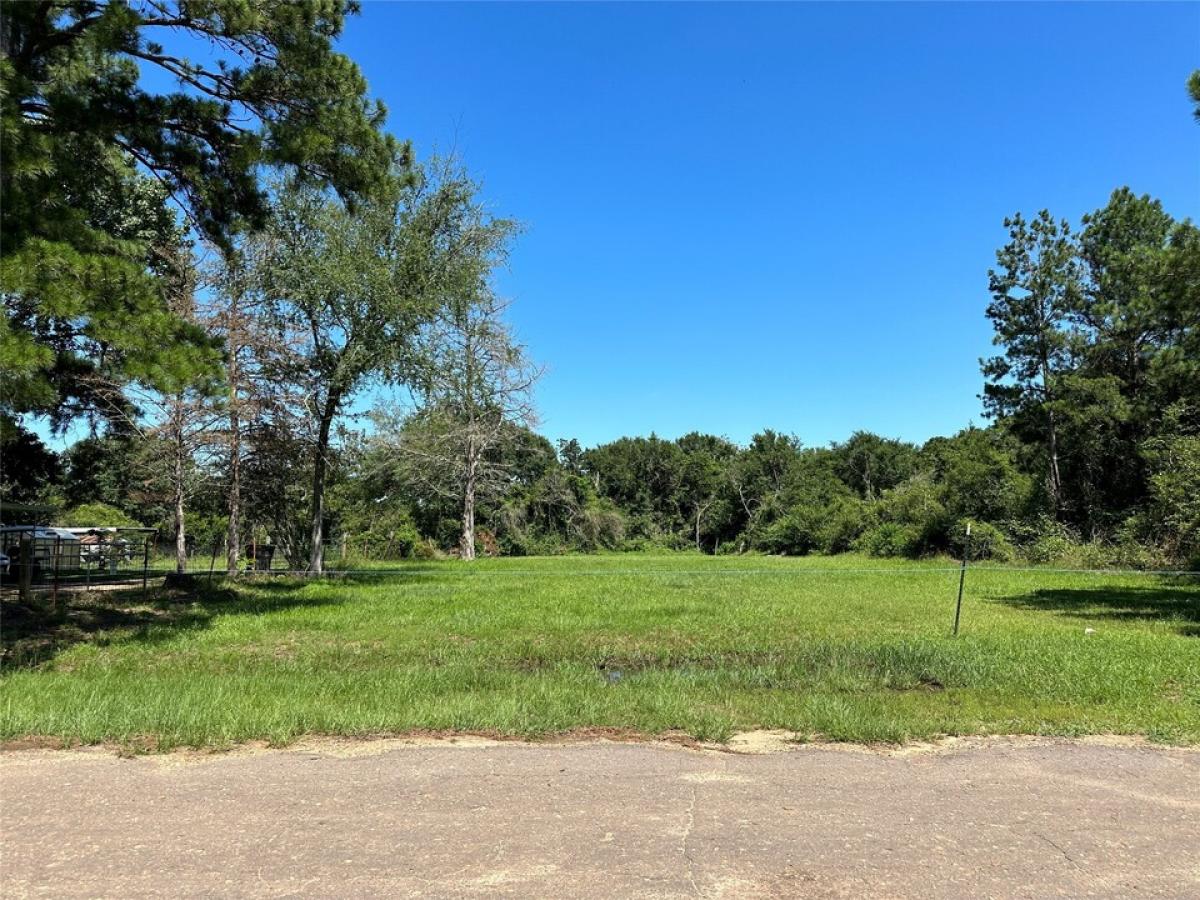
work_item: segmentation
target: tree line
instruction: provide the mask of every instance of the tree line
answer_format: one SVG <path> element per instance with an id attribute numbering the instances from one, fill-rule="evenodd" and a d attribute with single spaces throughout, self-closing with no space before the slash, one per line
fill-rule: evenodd
<path id="1" fill-rule="evenodd" d="M 42 511 L 64 524 L 151 524 L 173 537 L 179 567 L 195 549 L 222 546 L 233 573 L 248 543 L 274 543 L 292 566 L 322 572 L 332 543 L 339 558 L 658 549 L 799 554 L 856 551 L 887 557 L 961 552 L 971 522 L 976 555 L 1148 565 L 1196 562 L 1200 545 L 1200 229 L 1125 187 L 1075 225 L 1044 211 L 1006 220 L 1007 239 L 981 286 L 980 307 L 993 326 L 996 354 L 980 361 L 985 425 L 917 445 L 865 432 L 815 448 L 791 434 L 765 429 L 742 446 L 718 435 L 628 437 L 586 449 L 572 439 L 552 444 L 538 433 L 532 393 L 540 372 L 509 328 L 493 283 L 520 225 L 489 210 L 474 179 L 452 159 L 416 159 L 410 145 L 391 136 L 355 65 L 333 48 L 352 3 L 143 2 L 16 4 L 4 16 L 0 109 L 3 203 L 0 285 L 3 294 L 0 500 L 21 519 Z M 59 455 L 48 450 L 30 426 L 39 420 L 59 429 L 87 425 L 90 434 Z M 176 92 L 150 93 L 139 73 L 156 66 L 178 81 Z M 1188 83 L 1200 117 L 1199 72 Z M 205 46 L 197 62 L 180 47 Z"/>

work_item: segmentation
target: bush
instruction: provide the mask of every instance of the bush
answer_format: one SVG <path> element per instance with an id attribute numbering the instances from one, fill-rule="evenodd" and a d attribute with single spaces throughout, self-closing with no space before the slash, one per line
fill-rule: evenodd
<path id="1" fill-rule="evenodd" d="M 821 547 L 821 533 L 822 519 L 821 510 L 808 507 L 798 507 L 766 528 L 759 541 L 760 547 L 768 552 L 789 555 L 806 555 Z"/>
<path id="2" fill-rule="evenodd" d="M 572 527 L 573 536 L 579 549 L 591 552 L 603 549 L 617 549 L 625 537 L 625 520 L 621 513 L 613 506 L 596 503 L 591 503 L 581 509 Z"/>
<path id="3" fill-rule="evenodd" d="M 842 498 L 834 501 L 825 513 L 820 539 L 822 552 L 831 554 L 845 552 L 851 549 L 856 541 L 863 533 L 869 524 L 867 510 L 863 502 L 853 498 Z"/>
<path id="4" fill-rule="evenodd" d="M 141 523 L 135 520 L 117 508 L 106 504 L 97 502 L 81 504 L 70 509 L 55 517 L 55 524 L 67 527 L 112 526 L 141 527 Z"/>
<path id="5" fill-rule="evenodd" d="M 854 549 L 871 556 L 880 557 L 915 557 L 920 555 L 924 545 L 922 530 L 918 525 L 884 522 L 865 531 L 855 542 Z"/>
<path id="6" fill-rule="evenodd" d="M 914 557 L 945 550 L 948 546 L 948 532 L 953 521 L 942 501 L 942 490 L 925 473 L 914 477 L 886 493 L 873 511 L 879 522 L 903 526 L 905 535 L 917 535 L 910 540 L 906 536 L 908 550 L 901 554 L 884 553 L 879 555 L 902 555 Z M 895 536 L 900 532 L 890 531 L 889 535 Z"/>
<path id="7" fill-rule="evenodd" d="M 1076 533 L 1066 526 L 1047 515 L 1043 515 L 1033 522 L 1017 525 L 1013 527 L 1022 555 L 1029 561 L 1035 563 L 1043 563 L 1066 560 L 1079 557 L 1082 547 L 1082 543 Z"/>
<path id="8" fill-rule="evenodd" d="M 984 522 L 971 522 L 970 549 L 970 559 L 977 560 L 1011 561 L 1016 555 L 1014 547 L 1006 535 L 994 525 Z M 957 558 L 961 558 L 967 545 L 966 530 L 968 522 L 964 519 L 959 519 L 950 530 L 950 548 Z"/>

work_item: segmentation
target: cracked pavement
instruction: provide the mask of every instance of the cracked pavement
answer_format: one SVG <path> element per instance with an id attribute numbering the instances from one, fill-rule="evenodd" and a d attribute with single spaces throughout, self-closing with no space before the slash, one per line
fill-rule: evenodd
<path id="1" fill-rule="evenodd" d="M 767 754 L 743 754 L 646 743 L 527 743 L 462 740 L 310 741 L 289 749 L 118 758 L 112 751 L 17 750 L 0 754 L 0 889 L 5 897 L 372 897 L 376 896 L 731 897 L 1200 897 L 1200 751 L 1114 740 L 1011 739 L 954 740 L 938 747 L 887 752 L 820 744 Z"/>

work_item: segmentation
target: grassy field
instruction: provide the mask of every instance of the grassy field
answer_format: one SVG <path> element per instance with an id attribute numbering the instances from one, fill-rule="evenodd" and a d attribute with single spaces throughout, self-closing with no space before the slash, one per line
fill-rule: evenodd
<path id="1" fill-rule="evenodd" d="M 949 637 L 958 574 L 950 562 L 898 563 L 851 557 L 794 559 L 681 557 L 614 556 L 420 563 L 383 576 L 305 582 L 279 579 L 246 582 L 188 597 L 138 599 L 96 594 L 78 600 L 64 623 L 36 625 L 7 609 L 0 737 L 47 736 L 71 742 L 115 741 L 144 747 L 217 746 L 253 738 L 284 742 L 307 733 L 348 735 L 454 730 L 531 736 L 609 727 L 651 734 L 672 731 L 718 741 L 739 730 L 780 727 L 817 739 L 890 742 L 950 733 L 1138 734 L 1170 742 L 1200 742 L 1200 582 L 1152 576 L 973 569 L 968 576 L 961 636 Z"/>

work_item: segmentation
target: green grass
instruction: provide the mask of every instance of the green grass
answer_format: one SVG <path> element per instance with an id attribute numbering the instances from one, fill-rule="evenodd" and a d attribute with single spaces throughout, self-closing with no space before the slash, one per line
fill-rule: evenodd
<path id="1" fill-rule="evenodd" d="M 71 742 L 113 741 L 154 747 L 223 745 L 256 738 L 281 743 L 305 734 L 350 735 L 452 730 L 532 736 L 595 728 L 625 729 L 650 734 L 672 731 L 718 741 L 741 729 L 780 728 L 814 738 L 889 742 L 947 734 L 1006 733 L 1064 734 L 1121 733 L 1180 743 L 1200 742 L 1200 583 L 1152 576 L 973 569 L 968 576 L 961 637 L 949 637 L 958 575 L 947 562 L 897 563 L 857 558 L 680 557 L 611 556 L 420 563 L 388 576 L 315 582 L 262 580 L 147 604 L 95 594 L 50 631 L 9 614 L 4 626 L 10 661 L 0 684 L 0 737 L 44 736 Z"/>

